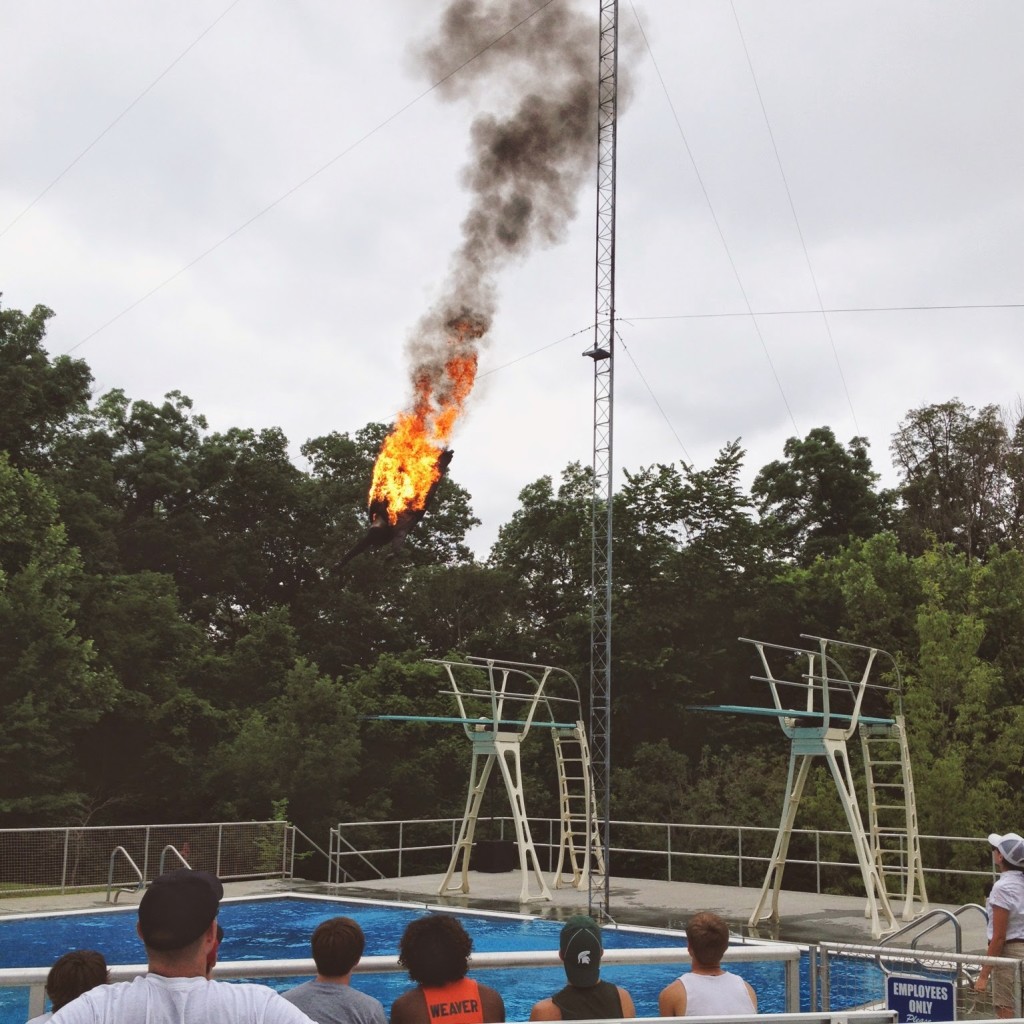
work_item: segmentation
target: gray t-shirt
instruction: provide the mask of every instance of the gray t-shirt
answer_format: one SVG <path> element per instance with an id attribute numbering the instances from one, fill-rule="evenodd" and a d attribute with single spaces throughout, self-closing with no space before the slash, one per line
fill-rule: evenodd
<path id="1" fill-rule="evenodd" d="M 319 1024 L 388 1024 L 382 1004 L 376 999 L 346 984 L 312 980 L 282 993 L 283 997 L 296 1006 L 311 1019 Z"/>

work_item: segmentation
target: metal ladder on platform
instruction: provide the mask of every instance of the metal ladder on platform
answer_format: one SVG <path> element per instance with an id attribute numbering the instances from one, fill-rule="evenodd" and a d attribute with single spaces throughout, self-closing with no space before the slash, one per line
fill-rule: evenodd
<path id="1" fill-rule="evenodd" d="M 555 889 L 568 885 L 578 889 L 588 884 L 588 879 L 603 878 L 605 869 L 600 825 L 592 782 L 591 763 L 585 729 L 582 722 L 577 722 L 574 728 L 552 730 L 559 787 L 560 829 L 559 855 L 554 877 Z"/>
<path id="2" fill-rule="evenodd" d="M 861 723 L 859 729 L 865 774 L 868 817 L 868 839 L 873 860 L 889 901 L 903 901 L 902 919 L 908 922 L 929 909 L 921 855 L 911 764 L 904 717 L 898 714 L 889 725 Z"/>

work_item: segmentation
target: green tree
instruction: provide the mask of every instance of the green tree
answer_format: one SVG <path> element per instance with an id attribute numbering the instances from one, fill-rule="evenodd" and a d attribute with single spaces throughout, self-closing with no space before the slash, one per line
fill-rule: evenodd
<path id="1" fill-rule="evenodd" d="M 833 589 L 837 603 L 832 617 L 836 625 L 834 634 L 837 638 L 881 648 L 904 663 L 914 659 L 917 649 L 917 611 L 924 598 L 922 582 L 914 559 L 901 550 L 896 535 L 891 532 L 883 532 L 863 541 L 855 541 L 835 557 L 816 567 L 816 574 L 821 580 L 820 593 Z"/>
<path id="2" fill-rule="evenodd" d="M 429 816 L 460 816 L 466 799 L 462 781 L 468 777 L 469 747 L 462 726 L 429 722 L 378 721 L 377 715 L 395 715 L 451 717 L 456 710 L 447 679 L 439 666 L 427 664 L 414 655 L 388 655 L 382 656 L 372 667 L 353 673 L 347 684 L 352 703 L 361 720 L 362 755 L 358 776 L 350 790 L 362 814 L 371 819 L 424 817 L 424 808 L 431 808 Z M 501 786 L 496 778 L 492 786 Z"/>
<path id="3" fill-rule="evenodd" d="M 519 495 L 520 506 L 507 524 L 501 527 L 487 563 L 521 582 L 523 629 L 540 662 L 573 669 L 586 657 L 590 619 L 592 471 L 575 462 L 564 469 L 561 483 L 556 491 L 551 477 L 545 476 L 524 488 Z"/>
<path id="4" fill-rule="evenodd" d="M 62 356 L 51 362 L 42 346 L 47 322 L 54 314 L 46 306 L 38 305 L 27 315 L 16 310 L 0 310 L 0 451 L 6 451 L 13 466 L 41 471 L 46 468 L 51 445 L 73 416 L 85 411 L 89 397 L 92 376 L 85 362 Z"/>
<path id="5" fill-rule="evenodd" d="M 54 498 L 30 471 L 14 469 L 5 453 L 0 453 L 0 703 L 6 739 L 0 746 L 0 806 L 11 824 L 50 823 L 82 807 L 86 799 L 74 754 L 75 741 L 116 701 L 118 689 L 112 676 L 96 669 L 94 647 L 76 630 L 73 587 L 80 568 L 76 552 L 67 545 Z"/>
<path id="6" fill-rule="evenodd" d="M 906 674 L 905 705 L 913 759 L 921 831 L 937 835 L 984 835 L 992 820 L 1013 820 L 1023 809 L 1018 793 L 1009 783 L 1007 767 L 1013 762 L 1020 771 L 1022 734 L 1020 708 L 1001 704 L 998 697 L 1003 687 L 998 667 L 979 656 L 985 632 L 978 601 L 979 583 L 988 570 L 948 544 L 925 553 L 916 563 L 925 598 L 917 612 L 918 660 Z M 936 866 L 970 867 L 955 860 L 947 850 L 938 849 Z"/>
<path id="7" fill-rule="evenodd" d="M 1015 507 L 1014 488 L 1007 474 L 1012 465 L 1010 437 L 997 407 L 991 404 L 977 411 L 955 399 L 910 411 L 894 436 L 890 447 L 902 481 L 900 531 L 909 550 L 918 554 L 927 548 L 932 537 L 940 543 L 950 542 L 971 557 L 982 557 L 991 546 L 1005 543 Z"/>
<path id="8" fill-rule="evenodd" d="M 660 466 L 656 474 L 629 475 L 620 500 L 624 509 L 620 521 L 639 523 L 647 516 L 659 524 L 657 570 L 653 573 L 643 565 L 617 583 L 619 598 L 616 620 L 619 677 L 628 677 L 620 690 L 635 741 L 656 741 L 669 723 L 670 735 L 691 736 L 710 730 L 724 744 L 750 724 L 735 718 L 711 721 L 686 710 L 690 704 L 743 702 L 733 699 L 748 677 L 746 654 L 736 637 L 759 633 L 773 603 L 768 587 L 773 571 L 750 500 L 738 482 L 745 453 L 737 440 L 724 446 L 708 469 L 684 466 L 681 475 Z M 634 561 L 630 550 L 621 562 L 627 573 Z"/>
<path id="9" fill-rule="evenodd" d="M 805 439 L 789 438 L 784 445 L 784 459 L 769 463 L 757 474 L 752 487 L 764 525 L 781 555 L 807 566 L 820 556 L 834 554 L 852 539 L 870 537 L 882 528 L 886 501 L 874 490 L 879 475 L 872 470 L 866 438 L 854 437 L 845 448 L 827 426 L 812 429 Z"/>
<path id="10" fill-rule="evenodd" d="M 316 667 L 300 659 L 289 672 L 283 694 L 246 715 L 236 736 L 218 750 L 213 763 L 215 806 L 224 814 L 234 817 L 264 817 L 273 803 L 286 797 L 293 819 L 315 834 L 325 835 L 330 826 L 347 817 L 358 799 L 351 788 L 360 766 L 361 752 L 357 718 L 346 687 L 339 681 L 320 674 Z"/>

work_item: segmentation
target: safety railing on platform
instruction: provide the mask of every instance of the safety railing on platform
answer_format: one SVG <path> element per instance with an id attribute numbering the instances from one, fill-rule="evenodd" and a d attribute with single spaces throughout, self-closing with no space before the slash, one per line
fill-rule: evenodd
<path id="1" fill-rule="evenodd" d="M 768 862 L 777 830 L 773 827 L 612 820 L 612 872 L 620 876 L 745 886 L 758 884 Z M 342 880 L 339 872 L 346 871 L 354 879 L 443 872 L 456 840 L 460 819 L 432 818 L 428 819 L 342 822 L 332 832 L 330 882 Z M 861 880 L 850 833 L 839 830 L 794 829 L 788 862 L 787 888 L 819 893 L 833 891 L 846 880 L 855 894 Z M 978 870 L 951 866 L 937 867 L 925 856 L 925 875 L 963 880 L 962 887 L 980 890 L 993 876 L 986 837 L 920 836 L 923 847 L 942 844 L 947 864 L 978 863 Z M 555 870 L 561 825 L 558 818 L 529 818 L 534 843 L 548 870 Z M 497 816 L 479 820 L 477 838 L 481 840 L 513 841 L 512 818 Z M 832 851 L 848 847 L 848 858 Z"/>

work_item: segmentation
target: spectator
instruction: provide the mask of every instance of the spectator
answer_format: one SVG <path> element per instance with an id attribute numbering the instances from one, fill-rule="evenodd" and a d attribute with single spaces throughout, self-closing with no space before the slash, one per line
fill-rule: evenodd
<path id="1" fill-rule="evenodd" d="M 339 916 L 321 922 L 313 932 L 311 941 L 312 955 L 317 967 L 317 977 L 284 993 L 284 998 L 295 1005 L 318 1024 L 387 1024 L 382 1004 L 374 998 L 351 987 L 351 973 L 359 962 L 365 947 L 364 933 L 356 921 L 348 917 Z"/>
<path id="2" fill-rule="evenodd" d="M 632 998 L 625 989 L 600 979 L 600 965 L 603 953 L 601 929 L 590 916 L 573 916 L 567 920 L 560 933 L 559 951 L 568 984 L 552 997 L 536 1003 L 530 1013 L 530 1021 L 586 1020 L 633 1018 L 636 1014 Z"/>
<path id="3" fill-rule="evenodd" d="M 33 1018 L 27 1024 L 40 1024 L 51 1019 L 52 1015 L 80 995 L 99 985 L 109 983 L 109 972 L 103 955 L 95 950 L 76 950 L 64 954 L 55 961 L 48 974 L 45 989 L 51 1003 L 52 1010 Z"/>
<path id="4" fill-rule="evenodd" d="M 1024 839 L 1017 833 L 1000 834 L 992 833 L 988 838 L 994 867 L 998 874 L 986 898 L 987 940 L 986 955 L 1024 959 Z M 997 1017 L 1009 1018 L 1014 1016 L 1013 980 L 1016 973 L 1012 968 L 984 965 L 975 983 L 975 990 L 981 992 L 987 989 L 990 976 L 993 984 L 992 995 Z"/>
<path id="5" fill-rule="evenodd" d="M 729 931 L 727 921 L 710 912 L 701 912 L 691 918 L 685 928 L 691 962 L 690 972 L 682 975 L 659 994 L 659 1015 L 665 1017 L 734 1015 L 757 1012 L 757 997 L 752 987 L 741 978 L 724 970 L 721 966 L 721 959 L 729 944 Z"/>
<path id="6" fill-rule="evenodd" d="M 131 981 L 100 986 L 79 997 L 54 1014 L 51 1024 L 137 1024 L 142 1021 L 187 1023 L 212 1022 L 219 1024 L 310 1024 L 309 1018 L 267 986 L 255 984 L 233 984 L 208 980 L 206 975 L 208 959 L 217 941 L 217 914 L 224 887 L 212 874 L 182 868 L 158 877 L 150 885 L 139 904 L 137 931 L 145 946 L 149 971 Z"/>
<path id="7" fill-rule="evenodd" d="M 457 919 L 445 914 L 433 914 L 411 922 L 403 934 L 399 949 L 399 963 L 407 969 L 410 977 L 418 986 L 394 1000 L 390 1016 L 391 1024 L 430 1024 L 438 1018 L 444 1018 L 445 1024 L 499 1024 L 505 1020 L 505 1010 L 501 996 L 493 989 L 466 977 L 473 942 Z"/>

